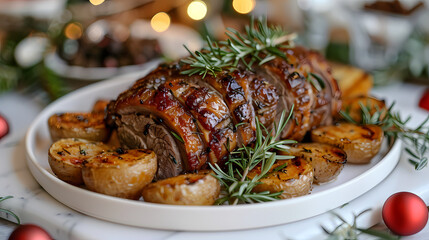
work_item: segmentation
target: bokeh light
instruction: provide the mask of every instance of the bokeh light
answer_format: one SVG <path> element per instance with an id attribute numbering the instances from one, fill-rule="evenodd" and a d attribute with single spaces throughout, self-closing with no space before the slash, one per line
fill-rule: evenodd
<path id="1" fill-rule="evenodd" d="M 81 37 L 83 32 L 81 24 L 74 22 L 70 23 L 65 27 L 64 33 L 67 38 L 74 40 L 78 39 Z"/>
<path id="2" fill-rule="evenodd" d="M 95 5 L 96 6 L 101 4 L 106 0 L 89 0 L 91 4 Z"/>
<path id="3" fill-rule="evenodd" d="M 232 4 L 235 11 L 236 11 L 241 14 L 246 14 L 250 12 L 254 9 L 256 2 L 255 4 L 255 0 L 233 0 Z"/>
<path id="4" fill-rule="evenodd" d="M 194 0 L 188 5 L 187 12 L 190 18 L 194 20 L 200 20 L 202 19 L 206 16 L 207 12 L 207 7 L 206 3 L 200 0 Z"/>
<path id="5" fill-rule="evenodd" d="M 167 13 L 163 12 L 159 12 L 152 17 L 151 22 L 151 27 L 157 32 L 161 32 L 165 31 L 169 28 L 171 20 L 170 21 L 170 17 Z"/>

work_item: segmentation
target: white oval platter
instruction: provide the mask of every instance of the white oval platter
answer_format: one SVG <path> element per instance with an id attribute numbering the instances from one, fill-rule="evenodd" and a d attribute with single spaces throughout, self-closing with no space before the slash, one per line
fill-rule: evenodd
<path id="1" fill-rule="evenodd" d="M 288 223 L 318 215 L 345 204 L 363 194 L 381 182 L 396 166 L 400 157 L 401 147 L 401 142 L 397 141 L 389 148 L 385 142 L 381 151 L 369 164 L 361 165 L 355 165 L 347 164 L 342 172 L 335 181 L 321 185 L 315 185 L 310 195 L 295 198 L 257 204 L 233 206 L 179 206 L 155 204 L 118 198 L 100 194 L 68 184 L 58 179 L 53 173 L 48 164 L 48 150 L 52 142 L 48 133 L 47 120 L 51 114 L 62 112 L 81 111 L 89 111 L 95 101 L 100 98 L 113 99 L 121 92 L 128 88 L 141 76 L 147 73 L 150 69 L 144 71 L 117 77 L 113 79 L 94 84 L 71 93 L 56 101 L 44 109 L 34 121 L 28 130 L 25 141 L 28 167 L 35 178 L 46 191 L 60 202 L 73 209 L 82 213 L 101 219 L 122 224 L 134 226 L 170 230 L 200 231 L 235 230 L 264 227 Z"/>

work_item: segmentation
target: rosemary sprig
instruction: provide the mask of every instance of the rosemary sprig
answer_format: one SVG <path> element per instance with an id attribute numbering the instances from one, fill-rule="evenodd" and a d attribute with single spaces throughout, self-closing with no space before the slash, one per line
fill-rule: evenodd
<path id="1" fill-rule="evenodd" d="M 321 226 L 324 232 L 329 235 L 327 240 L 358 240 L 360 236 L 364 234 L 374 236 L 379 238 L 376 239 L 392 240 L 396 240 L 401 238 L 399 236 L 393 235 L 387 232 L 373 229 L 359 228 L 357 225 L 357 219 L 362 215 L 370 211 L 372 209 L 367 209 L 358 214 L 354 214 L 353 222 L 351 224 L 339 215 L 333 212 L 332 214 L 338 218 L 342 223 L 331 231 L 327 230 L 325 227 Z"/>
<path id="2" fill-rule="evenodd" d="M 0 212 L 5 212 L 3 213 L 9 214 L 14 217 L 17 221 L 18 224 L 20 224 L 20 219 L 16 214 L 11 211 L 6 209 L 0 208 Z M 14 197 L 12 196 L 7 196 L 5 197 L 0 197 L 0 203 L 5 200 L 12 198 Z"/>
<path id="3" fill-rule="evenodd" d="M 405 151 L 410 155 L 409 162 L 414 165 L 416 170 L 420 170 L 427 166 L 428 158 L 426 155 L 429 145 L 429 122 L 429 116 L 417 127 L 414 129 L 407 127 L 406 125 L 412 117 L 410 116 L 403 120 L 398 112 L 394 112 L 393 109 L 395 103 L 394 101 L 388 109 L 379 109 L 377 106 L 375 112 L 371 114 L 371 107 L 360 102 L 360 106 L 362 121 L 356 124 L 372 124 L 381 126 L 389 141 L 393 139 L 400 139 L 406 144 Z M 344 119 L 350 122 L 356 123 L 347 111 L 341 111 L 340 114 Z"/>
<path id="4" fill-rule="evenodd" d="M 228 37 L 227 41 L 214 42 L 207 36 L 207 46 L 201 51 L 192 52 L 185 46 L 191 56 L 180 61 L 189 65 L 191 68 L 181 72 L 182 74 L 191 75 L 198 74 L 204 77 L 208 74 L 216 76 L 216 73 L 225 69 L 234 70 L 241 64 L 251 70 L 253 64 L 257 63 L 261 65 L 272 60 L 276 57 L 281 57 L 286 59 L 286 54 L 279 49 L 291 45 L 293 40 L 297 35 L 293 33 L 289 34 L 279 26 L 268 26 L 266 18 L 259 18 L 256 22 L 256 26 L 253 17 L 250 22 L 250 26 L 246 26 L 243 34 L 232 28 L 228 28 L 226 34 Z"/>
<path id="5" fill-rule="evenodd" d="M 258 193 L 251 192 L 253 188 L 260 183 L 260 179 L 266 175 L 277 160 L 292 159 L 294 156 L 277 155 L 274 150 L 284 150 L 289 148 L 286 144 L 297 142 L 293 140 L 277 140 L 292 115 L 293 106 L 288 116 L 283 112 L 279 121 L 278 125 L 274 124 L 274 128 L 269 132 L 259 121 L 256 117 L 256 140 L 253 147 L 244 146 L 230 153 L 228 161 L 226 163 L 227 171 L 222 170 L 217 164 L 210 166 L 215 173 L 215 177 L 220 181 L 222 188 L 222 197 L 217 200 L 217 204 L 221 204 L 228 202 L 233 205 L 241 203 L 250 203 L 271 201 L 277 199 L 281 192 L 271 193 L 267 191 Z M 247 176 L 250 171 L 259 164 L 261 165 L 261 173 L 250 180 Z M 285 167 L 285 164 L 279 167 Z"/>

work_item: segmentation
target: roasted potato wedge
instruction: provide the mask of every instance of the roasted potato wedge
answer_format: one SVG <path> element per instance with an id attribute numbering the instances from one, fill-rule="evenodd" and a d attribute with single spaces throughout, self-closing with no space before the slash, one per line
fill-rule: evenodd
<path id="1" fill-rule="evenodd" d="M 380 150 L 383 138 L 383 131 L 379 126 L 371 125 L 367 125 L 361 126 L 349 123 L 339 123 L 341 124 L 330 126 L 325 126 L 312 130 L 311 135 L 312 142 L 326 143 L 343 149 L 347 155 L 347 162 L 361 164 L 370 162 L 370 161 Z"/>
<path id="2" fill-rule="evenodd" d="M 58 176 L 58 178 L 64 181 L 75 185 L 79 185 L 83 184 L 82 174 L 81 170 L 83 161 L 89 158 L 110 150 L 108 146 L 102 143 L 98 142 L 93 142 L 81 139 L 69 138 L 67 139 L 62 139 L 52 144 L 49 150 L 48 156 L 48 160 L 51 168 L 54 173 Z"/>
<path id="3" fill-rule="evenodd" d="M 290 155 L 302 158 L 308 161 L 312 166 L 314 170 L 314 183 L 324 183 L 329 182 L 333 180 L 339 175 L 347 161 L 347 156 L 344 150 L 334 146 L 322 143 L 299 143 L 291 145 L 289 151 L 283 151 L 279 154 Z"/>
<path id="4" fill-rule="evenodd" d="M 107 152 L 88 159 L 83 164 L 82 171 L 83 181 L 88 189 L 96 192 L 118 197 L 130 199 L 139 199 L 143 188 L 152 181 L 157 169 L 157 159 L 155 154 L 153 151 L 140 149 L 134 149 L 130 150 L 122 150 L 114 152 Z"/>
<path id="5" fill-rule="evenodd" d="M 370 96 L 357 96 L 350 98 L 346 98 L 342 100 L 342 111 L 348 114 L 355 122 L 360 123 L 362 122 L 362 110 L 361 105 L 368 108 L 368 112 L 373 116 L 375 112 L 379 111 L 380 114 L 379 119 L 382 120 L 386 116 L 387 112 L 387 108 L 384 101 Z M 344 116 L 336 116 L 337 119 L 342 119 Z"/>
<path id="6" fill-rule="evenodd" d="M 145 201 L 148 202 L 177 205 L 213 205 L 215 201 L 218 197 L 220 192 L 220 184 L 218 180 L 211 175 L 211 171 L 200 171 L 199 173 L 191 174 L 186 174 L 166 179 L 150 184 L 143 189 L 142 195 Z"/>
<path id="7" fill-rule="evenodd" d="M 338 84 L 343 96 L 350 96 L 348 97 L 363 95 L 368 95 L 370 91 L 373 86 L 373 78 L 370 74 L 366 72 L 361 69 L 348 65 L 344 64 L 330 62 L 332 69 L 332 73 L 334 78 L 338 80 Z"/>
<path id="8" fill-rule="evenodd" d="M 272 193 L 283 191 L 279 198 L 285 199 L 293 197 L 305 195 L 310 192 L 313 180 L 313 166 L 302 158 L 296 157 L 294 159 L 286 160 L 277 160 L 268 173 L 266 177 L 259 180 L 263 183 L 253 188 L 253 192 L 259 192 L 268 191 Z M 261 173 L 261 167 L 257 166 L 248 173 L 248 177 L 252 179 L 257 175 Z M 281 167 L 282 165 L 286 165 L 282 168 Z M 279 167 L 282 169 L 277 170 Z"/>
<path id="9" fill-rule="evenodd" d="M 108 139 L 110 131 L 106 126 L 104 119 L 104 114 L 96 113 L 65 113 L 61 114 L 55 114 L 51 116 L 48 120 L 48 124 L 51 137 L 53 141 L 56 141 L 63 138 L 80 138 L 92 141 L 105 141 Z"/>

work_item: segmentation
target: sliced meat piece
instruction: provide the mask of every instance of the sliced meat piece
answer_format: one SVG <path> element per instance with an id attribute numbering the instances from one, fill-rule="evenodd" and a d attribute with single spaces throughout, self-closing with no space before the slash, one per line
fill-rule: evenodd
<path id="1" fill-rule="evenodd" d="M 186 149 L 182 142 L 181 142 L 174 137 L 167 126 L 162 123 L 163 119 L 158 119 L 152 114 L 148 113 L 146 115 L 130 113 L 128 114 L 121 115 L 121 120 L 117 122 L 118 126 L 117 131 L 123 147 L 127 149 L 138 149 L 140 148 L 153 150 L 158 158 L 158 170 L 154 180 L 167 178 L 178 175 L 184 171 L 184 165 L 182 160 L 187 159 Z"/>
<path id="2" fill-rule="evenodd" d="M 203 79 L 205 81 L 211 85 L 214 89 L 220 93 L 228 107 L 233 121 L 234 126 L 233 130 L 237 130 L 237 146 L 246 146 L 254 141 L 256 138 L 255 134 L 256 130 L 255 113 L 252 104 L 252 97 L 249 85 L 249 79 L 240 71 L 233 71 L 235 72 L 221 74 L 217 77 L 209 76 Z"/>
<path id="3" fill-rule="evenodd" d="M 237 138 L 236 134 L 233 130 L 234 126 L 230 114 L 229 110 L 222 97 L 215 93 L 210 91 L 209 87 L 202 87 L 188 81 L 183 75 L 178 78 L 171 78 L 163 85 L 170 90 L 173 95 L 186 107 L 196 120 L 196 123 L 206 143 L 211 163 L 213 164 L 217 163 L 222 164 L 229 152 L 236 148 L 237 144 Z"/>
<path id="4" fill-rule="evenodd" d="M 261 124 L 268 128 L 274 123 L 277 111 L 279 96 L 275 87 L 275 86 L 268 82 L 265 77 L 261 75 L 245 73 L 250 79 L 249 82 L 249 88 L 252 94 L 253 104 L 255 111 L 257 117 Z"/>
<path id="5" fill-rule="evenodd" d="M 322 125 L 328 125 L 332 124 L 332 116 L 338 112 L 341 107 L 341 103 L 340 99 L 341 95 L 337 82 L 333 77 L 331 73 L 331 69 L 327 61 L 318 53 L 314 51 L 310 51 L 302 47 L 297 47 L 288 50 L 288 60 L 297 70 L 307 78 L 311 78 L 313 82 L 321 87 L 320 91 L 312 84 L 316 99 L 312 108 L 311 121 L 313 126 L 316 127 Z"/>
<path id="6" fill-rule="evenodd" d="M 290 59 L 290 52 L 287 52 L 288 59 L 277 58 L 261 66 L 262 72 L 271 77 L 272 78 L 266 78 L 275 86 L 280 90 L 279 94 L 283 99 L 282 106 L 278 106 L 279 110 L 277 113 L 277 120 L 284 108 L 287 111 L 294 104 L 294 109 L 292 117 L 287 126 L 283 131 L 281 138 L 284 139 L 286 138 L 300 141 L 311 128 L 312 127 L 311 120 L 311 111 L 315 100 L 315 96 L 312 87 L 303 74 L 298 70 L 294 68 L 294 65 L 289 63 Z"/>

